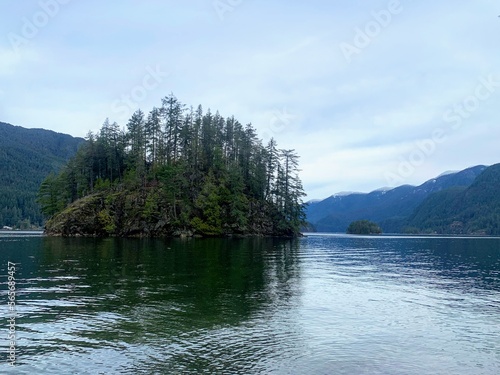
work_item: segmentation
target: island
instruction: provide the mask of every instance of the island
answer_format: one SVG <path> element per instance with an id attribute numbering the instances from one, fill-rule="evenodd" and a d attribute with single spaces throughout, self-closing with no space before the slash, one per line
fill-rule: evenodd
<path id="1" fill-rule="evenodd" d="M 347 234 L 367 235 L 374 234 L 380 234 L 382 233 L 382 229 L 375 223 L 368 220 L 359 220 L 351 223 L 347 229 Z"/>
<path id="2" fill-rule="evenodd" d="M 202 107 L 188 108 L 172 94 L 162 99 L 160 108 L 153 108 L 147 115 L 139 109 L 130 117 L 125 129 L 107 119 L 97 134 L 90 132 L 76 154 L 58 174 L 51 174 L 41 184 L 38 200 L 47 219 L 45 227 L 46 234 L 56 236 L 232 236 L 237 235 L 298 236 L 305 217 L 302 198 L 305 194 L 298 173 L 298 156 L 294 150 L 278 148 L 273 138 L 264 146 L 251 124 L 243 125 L 233 117 L 224 118 L 217 112 L 203 111 Z"/>

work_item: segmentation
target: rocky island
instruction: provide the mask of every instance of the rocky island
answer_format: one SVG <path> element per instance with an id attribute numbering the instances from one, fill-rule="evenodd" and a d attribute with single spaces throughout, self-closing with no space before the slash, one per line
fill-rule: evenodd
<path id="1" fill-rule="evenodd" d="M 202 107 L 188 110 L 173 94 L 163 99 L 161 107 L 152 109 L 147 116 L 140 109 L 132 115 L 125 129 L 120 129 L 119 125 L 106 120 L 98 134 L 88 133 L 85 142 L 59 174 L 50 174 L 40 186 L 39 201 L 47 218 L 45 230 L 48 235 L 61 236 L 219 236 L 236 235 L 297 236 L 304 219 L 302 198 L 304 193 L 298 174 L 298 157 L 294 150 L 278 149 L 274 138 L 264 147 L 251 124 L 244 126 L 233 117 L 223 118 L 219 113 L 203 112 Z"/>

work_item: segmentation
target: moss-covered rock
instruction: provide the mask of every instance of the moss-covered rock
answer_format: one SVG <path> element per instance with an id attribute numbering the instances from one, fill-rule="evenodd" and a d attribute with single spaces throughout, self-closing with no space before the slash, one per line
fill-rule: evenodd
<path id="1" fill-rule="evenodd" d="M 75 202 L 46 222 L 45 231 L 48 235 L 73 236 L 103 236 L 109 234 L 99 220 L 99 215 L 105 208 L 105 201 L 103 196 L 99 194 L 95 194 L 83 198 Z"/>
<path id="2" fill-rule="evenodd" d="M 223 210 L 220 210 L 218 220 L 210 220 L 205 215 L 196 216 L 192 215 L 186 220 L 182 220 L 182 213 L 174 217 L 172 208 L 164 201 L 155 189 L 146 189 L 141 192 L 124 190 L 116 191 L 101 192 L 85 197 L 74 202 L 61 212 L 57 214 L 47 221 L 45 229 L 47 235 L 58 236 L 95 236 L 102 237 L 109 236 L 132 237 L 163 237 L 180 236 L 184 237 L 199 236 L 245 236 L 249 235 L 270 236 L 293 236 L 293 233 L 278 227 L 272 219 L 273 213 L 270 206 L 259 202 L 250 202 L 251 215 L 240 223 L 234 222 L 224 217 Z"/>

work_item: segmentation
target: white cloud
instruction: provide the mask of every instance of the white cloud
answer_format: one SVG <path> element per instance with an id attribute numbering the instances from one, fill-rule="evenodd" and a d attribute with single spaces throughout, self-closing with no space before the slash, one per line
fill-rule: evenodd
<path id="1" fill-rule="evenodd" d="M 172 91 L 186 104 L 219 110 L 223 116 L 234 115 L 242 123 L 252 122 L 260 134 L 269 136 L 277 110 L 291 115 L 285 126 L 275 126 L 271 132 L 282 148 L 296 148 L 301 157 L 302 179 L 310 198 L 323 198 L 341 190 L 368 191 L 385 185 L 384 172 L 392 170 L 415 149 L 415 142 L 431 137 L 435 129 L 445 128 L 448 136 L 404 182 L 416 184 L 450 169 L 460 169 L 475 164 L 496 162 L 499 114 L 496 108 L 500 91 L 486 101 L 455 131 L 443 119 L 443 113 L 472 93 L 480 77 L 498 73 L 499 55 L 496 38 L 499 26 L 497 5 L 489 0 L 427 3 L 402 1 L 404 10 L 357 55 L 348 63 L 339 48 L 339 43 L 353 39 L 355 27 L 362 27 L 372 18 L 371 11 L 387 8 L 387 2 L 365 3 L 344 3 L 316 0 L 309 2 L 284 2 L 246 1 L 220 20 L 209 1 L 200 0 L 187 3 L 122 1 L 120 5 L 91 0 L 84 2 L 71 2 L 17 55 L 6 45 L 0 45 L 0 116 L 0 120 L 28 127 L 43 127 L 80 136 L 99 128 L 106 116 L 123 124 L 127 119 L 113 112 L 112 103 L 141 83 L 147 66 L 159 65 L 171 75 L 138 104 L 146 111 L 159 104 L 161 98 Z M 4 36 L 19 27 L 20 20 L 33 14 L 37 5 L 11 1 L 8 12 L 0 13 L 0 34 Z"/>

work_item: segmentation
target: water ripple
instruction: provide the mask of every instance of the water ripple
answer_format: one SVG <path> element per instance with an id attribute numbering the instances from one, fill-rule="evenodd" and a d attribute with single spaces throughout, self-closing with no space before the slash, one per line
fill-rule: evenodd
<path id="1" fill-rule="evenodd" d="M 382 237 L 312 236 L 296 241 L 268 240 L 264 239 L 179 241 L 123 240 L 73 240 L 38 238 L 20 240 L 0 239 L 2 264 L 18 259 L 16 314 L 18 354 L 18 364 L 10 374 L 148 374 L 157 373 L 180 374 L 426 374 L 499 374 L 500 367 L 500 240 Z M 7 281 L 5 277 L 1 282 L 0 298 L 7 299 Z M 0 319 L 8 319 L 9 311 L 0 310 Z M 12 371 L 2 362 L 0 372 Z"/>

